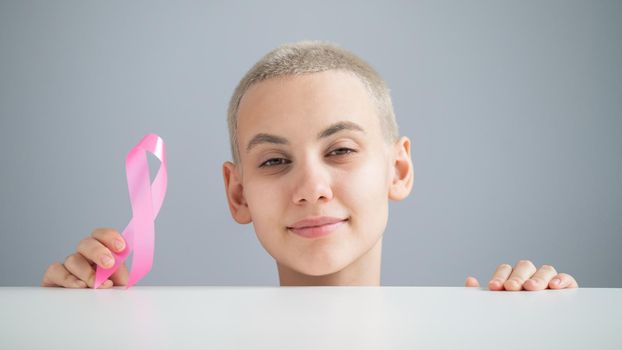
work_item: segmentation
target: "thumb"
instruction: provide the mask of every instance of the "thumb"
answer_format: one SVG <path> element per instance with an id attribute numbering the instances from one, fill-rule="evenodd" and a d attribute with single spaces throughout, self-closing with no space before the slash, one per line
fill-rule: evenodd
<path id="1" fill-rule="evenodd" d="M 475 278 L 471 276 L 468 276 L 466 279 L 465 283 L 465 287 L 478 287 L 480 286 L 478 280 Z"/>

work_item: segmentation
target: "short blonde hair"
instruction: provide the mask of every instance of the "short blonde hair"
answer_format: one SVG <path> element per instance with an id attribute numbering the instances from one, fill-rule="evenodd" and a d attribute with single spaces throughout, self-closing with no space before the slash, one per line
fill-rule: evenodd
<path id="1" fill-rule="evenodd" d="M 250 69 L 241 80 L 235 90 L 230 100 L 228 111 L 228 124 L 232 156 L 235 163 L 239 162 L 239 152 L 237 134 L 237 115 L 241 98 L 252 85 L 268 79 L 290 75 L 298 75 L 321 72 L 331 70 L 340 70 L 352 73 L 362 81 L 369 92 L 376 107 L 383 128 L 383 132 L 388 140 L 395 141 L 398 137 L 398 128 L 395 117 L 389 90 L 385 82 L 375 70 L 367 63 L 347 50 L 343 49 L 332 43 L 316 41 L 303 41 L 295 43 L 283 45 L 269 52 Z"/>

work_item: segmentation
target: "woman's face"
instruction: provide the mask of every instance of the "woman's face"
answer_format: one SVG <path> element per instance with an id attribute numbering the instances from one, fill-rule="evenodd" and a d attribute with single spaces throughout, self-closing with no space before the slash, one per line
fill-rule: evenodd
<path id="1" fill-rule="evenodd" d="M 388 218 L 388 195 L 393 175 L 393 148 L 384 135 L 376 109 L 363 83 L 352 74 L 337 71 L 325 72 L 270 79 L 253 85 L 241 99 L 238 115 L 238 134 L 239 164 L 236 168 L 240 185 L 239 200 L 246 206 L 258 238 L 263 246 L 277 262 L 303 274 L 317 276 L 334 273 L 346 267 L 372 248 L 382 237 Z"/>

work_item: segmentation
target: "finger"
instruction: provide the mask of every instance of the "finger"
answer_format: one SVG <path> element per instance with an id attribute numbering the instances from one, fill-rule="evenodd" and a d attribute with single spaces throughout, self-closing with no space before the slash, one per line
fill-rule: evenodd
<path id="1" fill-rule="evenodd" d="M 542 290 L 547 288 L 550 282 L 557 274 L 557 272 L 553 266 L 549 265 L 543 265 L 534 275 L 523 284 L 524 289 L 532 291 Z"/>
<path id="2" fill-rule="evenodd" d="M 79 253 L 75 253 L 67 257 L 64 263 L 65 268 L 72 274 L 84 282 L 89 288 L 93 288 L 95 277 L 95 270 L 93 267 L 85 257 Z"/>
<path id="3" fill-rule="evenodd" d="M 86 284 L 82 281 L 81 281 L 73 275 L 60 263 L 56 262 L 49 266 L 44 276 L 43 280 L 41 284 L 42 287 L 54 287 L 77 288 L 85 288 Z"/>
<path id="4" fill-rule="evenodd" d="M 578 284 L 574 278 L 570 275 L 564 273 L 560 273 L 554 277 L 550 282 L 549 284 L 549 288 L 553 289 L 574 288 L 578 288 Z"/>
<path id="5" fill-rule="evenodd" d="M 465 286 L 468 287 L 478 287 L 480 286 L 478 281 L 476 278 L 469 276 L 468 276 L 465 282 Z"/>
<path id="6" fill-rule="evenodd" d="M 129 273 L 125 264 L 125 263 L 119 265 L 118 269 L 112 274 L 110 278 L 114 285 L 118 285 L 122 286 L 126 285 L 129 277 Z"/>
<path id="7" fill-rule="evenodd" d="M 113 286 L 113 282 L 109 279 L 108 279 L 102 283 L 98 288 L 99 289 L 107 289 L 112 287 Z"/>
<path id="8" fill-rule="evenodd" d="M 108 268 L 114 266 L 114 258 L 110 250 L 97 240 L 91 237 L 88 237 L 82 240 L 81 240 L 76 249 L 78 253 L 82 254 L 88 261 L 96 264 L 104 268 Z"/>
<path id="9" fill-rule="evenodd" d="M 503 290 L 503 285 L 510 275 L 512 271 L 512 267 L 508 264 L 500 264 L 497 268 L 488 284 L 489 289 L 498 291 L 499 290 Z"/>
<path id="10" fill-rule="evenodd" d="M 100 242 L 110 250 L 118 253 L 123 251 L 125 249 L 126 245 L 125 241 L 119 232 L 111 228 L 98 228 L 92 232 L 91 236 Z"/>
<path id="11" fill-rule="evenodd" d="M 504 284 L 504 289 L 511 291 L 517 291 L 521 290 L 524 283 L 529 278 L 535 273 L 537 269 L 531 261 L 527 260 L 520 260 L 513 269 L 512 273 L 508 279 Z"/>

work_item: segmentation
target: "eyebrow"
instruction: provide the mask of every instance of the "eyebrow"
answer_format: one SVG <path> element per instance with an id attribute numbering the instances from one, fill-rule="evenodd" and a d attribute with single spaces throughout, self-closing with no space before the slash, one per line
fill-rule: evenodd
<path id="1" fill-rule="evenodd" d="M 270 134 L 263 133 L 259 133 L 253 137 L 247 146 L 247 152 L 249 152 L 253 147 L 263 143 L 282 144 L 289 144 L 289 141 L 285 138 L 278 136 Z"/>
<path id="2" fill-rule="evenodd" d="M 318 138 L 324 138 L 332 135 L 340 131 L 345 130 L 350 130 L 364 132 L 363 128 L 357 124 L 353 122 L 345 121 L 341 121 L 343 122 L 338 122 L 330 126 L 318 134 Z"/>
<path id="3" fill-rule="evenodd" d="M 362 132 L 364 133 L 364 129 L 356 123 L 347 121 L 341 121 L 333 124 L 319 133 L 317 137 L 319 139 L 328 137 L 334 134 L 344 130 L 350 130 Z M 248 144 L 246 148 L 247 152 L 248 152 L 254 147 L 260 144 L 266 143 L 277 144 L 289 144 L 289 142 L 286 138 L 279 136 L 271 134 L 263 133 L 259 133 L 254 136 Z"/>

